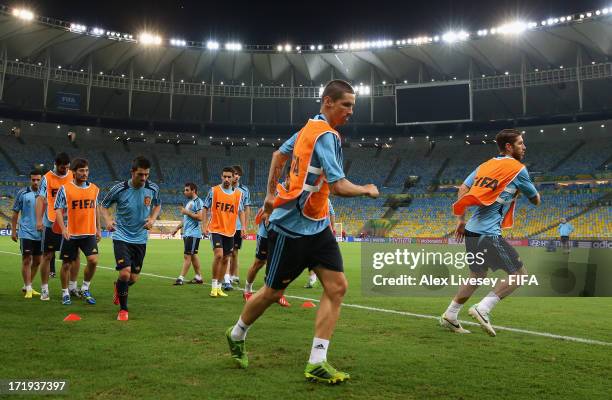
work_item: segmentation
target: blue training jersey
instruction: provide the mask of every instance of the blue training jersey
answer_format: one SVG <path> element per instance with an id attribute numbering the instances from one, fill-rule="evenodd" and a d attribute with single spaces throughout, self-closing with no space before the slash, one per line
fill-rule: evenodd
<path id="1" fill-rule="evenodd" d="M 146 244 L 148 237 L 148 231 L 144 229 L 144 225 L 151 212 L 151 208 L 161 204 L 159 188 L 154 182 L 146 181 L 144 186 L 140 188 L 134 188 L 130 179 L 119 183 L 113 186 L 101 202 L 102 207 L 109 208 L 116 203 L 115 222 L 116 220 L 116 230 L 112 234 L 112 239 L 134 244 Z"/>
<path id="2" fill-rule="evenodd" d="M 202 238 L 201 222 L 187 215 L 183 215 L 183 219 L 182 238 L 187 237 Z M 184 207 L 188 210 L 192 212 L 197 214 L 204 208 L 204 204 L 201 198 L 200 199 L 197 195 L 194 199 L 188 200 Z"/>
<path id="3" fill-rule="evenodd" d="M 244 207 L 249 206 L 251 205 L 250 194 L 250 192 L 247 186 L 246 186 L 241 183 L 239 183 L 239 184 L 236 188 L 242 192 L 243 205 Z M 237 230 L 242 230 L 242 226 L 241 223 L 240 218 L 237 218 L 236 227 Z"/>
<path id="4" fill-rule="evenodd" d="M 572 225 L 569 223 L 560 223 L 559 227 L 558 228 L 559 232 L 559 236 L 568 236 L 572 233 L 574 229 Z"/>
<path id="5" fill-rule="evenodd" d="M 19 239 L 25 239 L 38 241 L 42 239 L 41 232 L 36 230 L 36 197 L 38 196 L 38 192 L 33 191 L 29 186 L 18 191 L 12 210 L 20 213 L 19 221 L 18 236 Z"/>
<path id="6" fill-rule="evenodd" d="M 314 235 L 322 231 L 329 226 L 330 222 L 328 217 L 320 221 L 314 221 L 303 216 L 300 210 L 305 202 L 306 196 L 304 194 L 298 198 L 274 209 L 270 217 L 270 228 L 290 236 Z M 315 145 L 311 161 L 311 165 L 316 168 L 322 168 L 328 183 L 333 183 L 345 177 L 343 169 L 343 157 L 341 143 L 337 136 L 331 132 L 327 132 L 320 136 Z M 297 138 L 297 132 L 281 146 L 279 150 L 282 154 L 291 155 Z M 318 175 L 309 173 L 306 180 L 307 184 L 313 185 Z M 324 115 L 320 114 L 313 118 L 325 120 Z M 300 208 L 297 207 L 297 202 L 299 202 Z"/>
<path id="7" fill-rule="evenodd" d="M 510 208 L 510 202 L 514 194 L 505 191 L 500 194 L 500 198 L 504 203 L 495 202 L 488 206 L 482 206 L 478 207 L 467 223 L 465 229 L 469 231 L 483 235 L 496 236 L 501 235 L 502 230 L 501 225 L 503 219 Z M 538 193 L 529 176 L 526 167 L 523 167 L 514 179 L 508 184 L 507 189 L 515 189 L 523 193 L 528 198 L 534 198 Z M 469 187 L 473 185 L 477 169 L 467 177 L 463 184 Z M 506 157 L 510 156 L 498 156 L 497 158 Z"/>

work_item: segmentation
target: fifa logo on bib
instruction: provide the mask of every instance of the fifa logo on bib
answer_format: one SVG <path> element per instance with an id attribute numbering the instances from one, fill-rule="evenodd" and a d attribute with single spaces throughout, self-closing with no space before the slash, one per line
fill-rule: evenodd
<path id="1" fill-rule="evenodd" d="M 235 213 L 235 206 L 232 204 L 225 203 L 221 202 L 216 202 L 215 205 L 215 209 L 224 212 Z"/>
<path id="2" fill-rule="evenodd" d="M 78 200 L 73 200 L 71 203 L 71 208 L 74 209 L 81 209 L 94 208 L 96 207 L 96 203 L 94 199 L 82 199 Z"/>
<path id="3" fill-rule="evenodd" d="M 490 188 L 491 190 L 495 190 L 499 184 L 498 180 L 487 177 L 476 177 L 474 184 L 475 186 L 479 187 Z"/>

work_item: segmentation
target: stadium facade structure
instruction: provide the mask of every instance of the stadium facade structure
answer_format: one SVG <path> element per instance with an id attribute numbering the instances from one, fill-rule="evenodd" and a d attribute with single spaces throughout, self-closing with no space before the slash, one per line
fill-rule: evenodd
<path id="1" fill-rule="evenodd" d="M 138 129 L 173 129 L 194 132 L 219 129 L 224 125 L 241 126 L 241 132 L 265 131 L 269 125 L 298 125 L 317 111 L 321 85 L 333 78 L 346 79 L 361 88 L 356 107 L 353 128 L 365 135 L 377 133 L 367 126 L 386 126 L 398 135 L 424 135 L 439 132 L 465 132 L 502 126 L 607 119 L 612 111 L 612 63 L 608 61 L 612 50 L 612 12 L 576 14 L 563 23 L 550 23 L 515 34 L 476 35 L 450 43 L 435 36 L 411 40 L 383 41 L 383 48 L 362 48 L 357 45 L 300 46 L 301 50 L 281 51 L 274 46 L 246 45 L 239 51 L 222 49 L 212 50 L 197 42 L 183 42 L 176 46 L 164 43 L 158 46 L 145 46 L 126 34 L 114 36 L 91 34 L 90 27 L 79 33 L 67 22 L 40 17 L 28 22 L 14 17 L 8 7 L 0 8 L 0 94 L 3 115 L 15 118 L 75 121 L 83 125 L 114 124 L 108 120 L 130 121 Z M 474 105 L 474 123 L 425 126 L 395 127 L 395 85 L 455 80 L 471 80 Z M 58 111 L 61 93 L 74 96 L 77 111 Z"/>

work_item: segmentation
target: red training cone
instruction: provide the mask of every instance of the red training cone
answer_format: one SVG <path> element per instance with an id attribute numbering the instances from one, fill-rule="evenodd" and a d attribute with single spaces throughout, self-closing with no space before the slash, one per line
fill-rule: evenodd
<path id="1" fill-rule="evenodd" d="M 304 308 L 316 308 L 316 304 L 310 301 L 305 301 L 302 305 L 301 307 Z"/>
<path id="2" fill-rule="evenodd" d="M 81 317 L 77 314 L 70 314 L 66 317 L 65 317 L 63 321 L 67 322 L 68 321 L 77 321 L 81 320 Z"/>

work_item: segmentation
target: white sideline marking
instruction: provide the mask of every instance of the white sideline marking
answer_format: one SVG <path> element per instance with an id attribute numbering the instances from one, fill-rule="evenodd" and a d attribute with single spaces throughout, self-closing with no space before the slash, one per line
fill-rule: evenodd
<path id="1" fill-rule="evenodd" d="M 519 333 L 561 340 L 594 345 L 608 346 L 612 346 L 612 343 L 603 341 L 555 334 L 502 326 L 494 325 L 493 327 L 497 330 Z M 399 315 L 425 319 L 432 319 L 439 320 L 438 316 L 414 313 L 403 311 L 386 309 L 355 304 L 342 303 L 343 307 L 379 312 L 383 313 Z M 319 303 L 319 299 L 288 295 L 285 297 L 293 299 L 316 302 Z M 140 273 L 142 275 L 164 279 L 174 280 L 177 278 L 147 273 Z M 459 320 L 463 324 L 473 326 L 479 326 L 479 324 L 471 321 Z M 0 253 L 19 256 L 21 253 L 10 252 L 4 251 L 0 251 Z M 108 270 L 115 270 L 115 268 L 100 266 L 96 267 Z M 207 282 L 203 284 L 209 285 Z M 82 265 L 86 265 L 84 262 Z M 238 289 L 242 291 L 243 289 Z"/>

